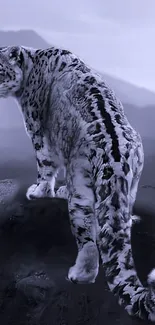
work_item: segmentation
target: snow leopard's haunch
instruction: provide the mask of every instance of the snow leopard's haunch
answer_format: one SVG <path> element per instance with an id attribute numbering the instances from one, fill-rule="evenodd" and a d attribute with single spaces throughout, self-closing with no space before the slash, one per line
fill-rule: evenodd
<path id="1" fill-rule="evenodd" d="M 83 62 L 77 57 L 68 51 L 54 47 L 44 50 L 21 47 L 8 47 L 0 49 L 0 97 L 14 96 L 20 105 L 26 130 L 32 141 L 36 156 L 38 175 L 37 182 L 30 187 L 27 192 L 27 199 L 49 196 L 54 196 L 55 178 L 59 169 L 64 166 L 66 173 L 66 187 L 58 190 L 57 195 L 65 195 L 68 199 L 68 203 L 71 227 L 77 243 L 78 253 L 75 265 L 70 268 L 68 275 L 68 279 L 76 283 L 94 283 L 98 273 L 100 253 L 105 270 L 107 281 L 112 292 L 118 296 L 119 303 L 123 305 L 130 315 L 134 315 L 144 319 L 155 320 L 155 270 L 151 272 L 148 278 L 148 288 L 144 288 L 138 278 L 134 265 L 131 248 L 130 234 L 131 230 L 132 211 L 136 196 L 139 181 L 143 167 L 143 149 L 140 136 L 130 125 L 124 113 L 123 107 L 112 91 L 100 76 L 94 72 Z"/>

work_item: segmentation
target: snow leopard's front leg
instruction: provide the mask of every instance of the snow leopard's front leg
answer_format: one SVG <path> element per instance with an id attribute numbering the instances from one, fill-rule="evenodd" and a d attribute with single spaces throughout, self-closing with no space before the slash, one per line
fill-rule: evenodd
<path id="1" fill-rule="evenodd" d="M 37 138 L 33 137 L 33 144 L 35 151 L 36 155 L 37 167 L 37 182 L 29 187 L 27 191 L 26 196 L 29 200 L 46 197 L 54 197 L 55 195 L 54 186 L 55 188 L 55 179 L 57 175 L 59 165 L 56 162 L 56 158 L 54 154 L 52 156 L 52 148 L 49 147 L 48 142 L 47 142 L 45 137 L 40 137 L 39 140 L 37 135 Z"/>
<path id="2" fill-rule="evenodd" d="M 95 200 L 93 188 L 93 184 L 91 182 L 91 169 L 87 161 L 77 161 L 71 164 L 67 173 L 67 186 L 69 194 L 68 201 L 68 205 L 72 232 L 75 237 L 78 249 L 78 254 L 76 260 L 75 265 L 69 269 L 68 278 L 71 281 L 75 283 L 94 283 L 98 273 L 99 263 L 99 256 L 98 249 L 96 243 L 96 239 L 97 233 L 94 207 L 95 205 Z"/>

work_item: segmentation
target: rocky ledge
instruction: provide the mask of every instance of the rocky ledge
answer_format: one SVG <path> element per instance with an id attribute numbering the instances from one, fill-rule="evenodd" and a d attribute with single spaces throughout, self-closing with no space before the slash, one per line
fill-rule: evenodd
<path id="1" fill-rule="evenodd" d="M 0 182 L 0 209 L 1 213 L 0 234 L 0 324 L 7 325 L 28 325 L 97 325 L 105 323 L 109 325 L 123 324 L 130 325 L 142 324 L 140 321 L 131 319 L 123 309 L 119 307 L 117 301 L 109 291 L 104 276 L 104 272 L 102 267 L 95 284 L 89 285 L 76 285 L 69 282 L 65 279 L 69 268 L 74 262 L 77 252 L 75 242 L 70 230 L 67 206 L 67 202 L 62 199 L 41 199 L 30 202 L 26 200 L 24 191 L 16 181 L 12 180 L 5 180 Z M 146 241 L 141 242 L 141 251 L 146 250 Z M 137 238 L 138 230 L 136 227 L 133 238 Z M 145 265 L 144 261 L 141 256 L 141 262 L 137 265 Z M 144 235 L 142 239 L 146 239 Z M 145 281 L 145 273 L 143 277 Z M 136 248 L 136 241 L 134 245 Z"/>

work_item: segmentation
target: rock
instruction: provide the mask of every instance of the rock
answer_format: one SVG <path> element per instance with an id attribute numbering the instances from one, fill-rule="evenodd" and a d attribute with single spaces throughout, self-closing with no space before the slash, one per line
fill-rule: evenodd
<path id="1" fill-rule="evenodd" d="M 17 192 L 19 185 L 13 180 L 5 180 L 0 182 L 0 196 L 4 203 L 0 205 L 6 207 L 5 214 L 0 213 L 0 324 L 9 325 L 90 325 L 103 324 L 103 320 L 107 318 L 107 325 L 114 324 L 138 325 L 140 320 L 132 320 L 123 308 L 118 305 L 118 301 L 109 290 L 106 281 L 103 268 L 101 268 L 95 284 L 91 284 L 76 285 L 66 280 L 69 268 L 73 265 L 77 254 L 77 249 L 75 239 L 72 234 L 69 221 L 67 200 L 55 198 L 47 198 L 31 201 L 25 200 L 25 187 L 20 186 L 20 191 Z M 141 222 L 135 223 L 132 233 L 133 251 L 135 258 L 135 263 L 140 279 L 144 284 L 148 272 L 154 267 L 155 253 L 154 245 L 155 239 L 155 230 L 154 213 L 151 214 L 149 223 L 147 214 L 147 218 L 142 218 Z M 139 209 L 135 213 L 141 216 Z M 8 197 L 10 201 L 7 205 Z M 147 235 L 143 232 L 147 230 Z M 144 325 L 148 325 L 147 320 Z"/>
<path id="2" fill-rule="evenodd" d="M 3 179 L 5 180 L 0 180 L 0 204 L 7 204 L 8 206 L 8 201 L 13 200 L 14 198 L 18 192 L 20 187 L 18 181 L 13 179 Z"/>
<path id="3" fill-rule="evenodd" d="M 18 203 L 17 200 L 15 200 L 17 194 L 18 194 L 20 187 L 20 185 L 17 180 L 13 179 L 3 179 L 5 180 L 0 180 L 0 225 L 5 220 L 7 215 L 10 213 L 10 219 L 12 215 L 12 214 L 17 213 L 17 209 L 18 211 L 20 207 L 19 201 Z"/>

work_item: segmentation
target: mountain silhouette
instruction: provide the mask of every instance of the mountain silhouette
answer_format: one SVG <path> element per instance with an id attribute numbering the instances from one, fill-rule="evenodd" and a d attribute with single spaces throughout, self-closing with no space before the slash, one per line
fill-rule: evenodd
<path id="1" fill-rule="evenodd" d="M 34 31 L 32 30 L 20 30 L 18 31 L 0 31 L 0 46 L 19 45 L 20 45 L 37 48 L 46 48 L 50 46 L 43 38 Z"/>

